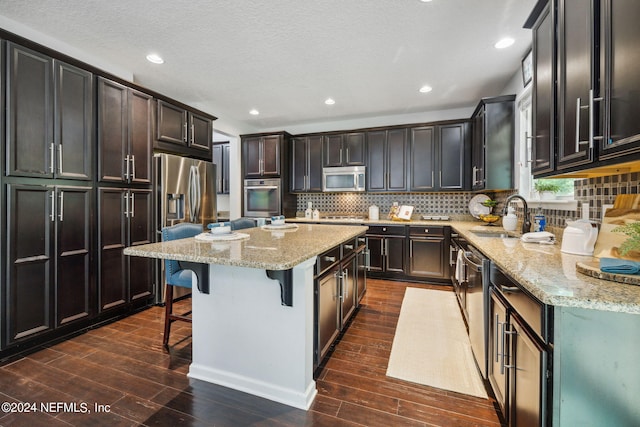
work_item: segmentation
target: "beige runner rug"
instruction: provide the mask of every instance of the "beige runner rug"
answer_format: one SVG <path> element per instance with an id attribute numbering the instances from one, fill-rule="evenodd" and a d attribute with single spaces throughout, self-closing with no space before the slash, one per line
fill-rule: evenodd
<path id="1" fill-rule="evenodd" d="M 456 299 L 455 294 L 451 291 L 422 289 L 410 287 L 406 289 L 394 338 L 387 371 L 387 376 L 478 397 L 487 398 L 486 391 L 472 354 L 470 343 Z"/>

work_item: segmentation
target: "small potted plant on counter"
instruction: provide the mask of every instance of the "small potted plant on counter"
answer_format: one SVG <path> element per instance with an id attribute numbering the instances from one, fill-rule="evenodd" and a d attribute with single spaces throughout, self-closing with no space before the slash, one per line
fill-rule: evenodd
<path id="1" fill-rule="evenodd" d="M 560 184 L 551 179 L 539 179 L 535 181 L 534 186 L 535 190 L 539 193 L 541 200 L 546 200 L 555 199 L 555 195 L 560 189 Z"/>

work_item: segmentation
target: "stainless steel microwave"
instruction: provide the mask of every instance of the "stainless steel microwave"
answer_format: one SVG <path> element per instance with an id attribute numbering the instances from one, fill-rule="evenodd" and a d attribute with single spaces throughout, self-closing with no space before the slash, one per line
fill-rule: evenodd
<path id="1" fill-rule="evenodd" d="M 350 167 L 331 167 L 323 168 L 323 192 L 360 192 L 365 191 L 366 182 L 365 179 L 366 166 L 352 166 Z"/>

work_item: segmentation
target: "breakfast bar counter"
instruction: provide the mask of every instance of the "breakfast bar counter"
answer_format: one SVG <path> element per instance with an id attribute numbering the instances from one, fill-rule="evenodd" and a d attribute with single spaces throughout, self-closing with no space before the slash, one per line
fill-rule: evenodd
<path id="1" fill-rule="evenodd" d="M 367 226 L 341 226 L 335 225 L 293 224 L 286 227 L 269 229 L 265 227 L 239 230 L 232 240 L 202 240 L 191 238 L 125 248 L 125 255 L 177 260 L 188 263 L 184 267 L 201 265 L 208 281 L 208 289 L 199 290 L 203 285 L 194 278 L 192 300 L 192 326 L 193 356 L 189 371 L 189 377 L 214 383 L 307 410 L 317 393 L 313 377 L 314 319 L 314 267 L 317 255 L 365 233 Z M 211 239 L 209 233 L 202 236 Z"/>

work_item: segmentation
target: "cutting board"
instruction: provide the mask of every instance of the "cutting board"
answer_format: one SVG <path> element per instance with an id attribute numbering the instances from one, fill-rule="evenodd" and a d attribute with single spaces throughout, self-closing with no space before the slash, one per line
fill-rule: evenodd
<path id="1" fill-rule="evenodd" d="M 640 209 L 640 194 L 620 194 L 622 195 L 617 195 L 613 205 L 613 209 Z"/>

